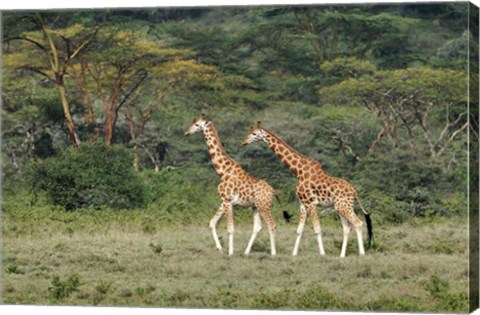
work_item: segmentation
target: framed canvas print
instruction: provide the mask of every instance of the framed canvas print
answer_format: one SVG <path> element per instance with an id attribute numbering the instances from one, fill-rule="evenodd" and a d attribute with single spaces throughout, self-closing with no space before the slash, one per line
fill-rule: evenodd
<path id="1" fill-rule="evenodd" d="M 232 5 L 123 7 L 2 10 L 1 107 L 2 230 L 1 308 L 18 305 L 119 307 L 123 310 L 207 310 L 353 312 L 470 313 L 478 308 L 478 188 L 478 108 L 479 8 L 470 2 L 236 4 Z"/>

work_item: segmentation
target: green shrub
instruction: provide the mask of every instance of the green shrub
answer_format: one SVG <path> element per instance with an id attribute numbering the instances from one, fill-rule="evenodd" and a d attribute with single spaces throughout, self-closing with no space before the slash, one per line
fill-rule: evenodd
<path id="1" fill-rule="evenodd" d="M 52 298 L 55 300 L 59 300 L 63 298 L 69 297 L 71 293 L 75 292 L 81 284 L 79 276 L 75 274 L 70 276 L 66 280 L 62 281 L 59 276 L 54 276 L 52 280 L 51 285 L 48 289 Z"/>
<path id="2" fill-rule="evenodd" d="M 460 215 L 464 213 L 466 196 L 458 188 L 465 185 L 462 176 L 463 169 L 446 169 L 444 161 L 431 159 L 426 152 L 419 150 L 409 150 L 405 148 L 400 148 L 392 151 L 375 153 L 368 156 L 357 164 L 354 176 L 352 181 L 367 205 L 372 205 L 372 211 L 382 211 L 382 214 L 387 221 L 395 223 L 402 223 L 410 217 L 424 217 L 433 215 L 444 216 Z"/>
<path id="3" fill-rule="evenodd" d="M 130 208 L 143 206 L 147 199 L 147 192 L 143 181 L 134 171 L 132 167 L 132 156 L 129 150 L 121 146 L 109 146 L 101 144 L 94 146 L 85 143 L 77 148 L 71 147 L 58 156 L 34 163 L 31 168 L 31 179 L 35 187 L 44 190 L 55 205 L 59 205 L 68 210 L 79 208 L 93 207 L 97 209 L 101 207 L 122 208 Z"/>
<path id="4" fill-rule="evenodd" d="M 348 300 L 342 299 L 335 295 L 331 293 L 326 289 L 318 285 L 312 285 L 304 291 L 297 294 L 293 303 L 293 308 L 301 310 L 309 309 L 316 310 L 347 310 L 353 308 L 350 304 Z"/>
<path id="5" fill-rule="evenodd" d="M 16 262 L 12 262 L 14 263 L 7 264 L 5 267 L 5 269 L 6 273 L 13 274 L 23 274 L 25 273 L 21 270 Z"/>
<path id="6" fill-rule="evenodd" d="M 163 249 L 161 245 L 152 243 L 150 243 L 149 246 L 152 251 L 156 254 L 157 254 L 157 255 L 161 253 Z"/>
<path id="7" fill-rule="evenodd" d="M 368 302 L 365 306 L 367 310 L 376 311 L 393 311 L 400 312 L 398 311 L 409 312 L 420 312 L 424 311 L 423 307 L 410 299 L 407 299 L 399 297 L 381 297 L 373 302 Z"/>
<path id="8" fill-rule="evenodd" d="M 466 312 L 468 311 L 468 298 L 467 294 L 462 292 L 458 293 L 452 293 L 449 289 L 450 285 L 448 280 L 440 278 L 436 275 L 431 275 L 430 279 L 427 283 L 425 287 L 426 291 L 429 292 L 432 297 L 436 299 L 438 305 L 437 307 L 439 311 L 448 312 L 457 312 L 461 311 Z"/>
<path id="9" fill-rule="evenodd" d="M 276 309 L 281 308 L 285 308 L 290 306 L 291 298 L 294 292 L 289 289 L 285 289 L 278 292 L 261 293 L 255 296 L 252 301 L 250 306 L 253 308 Z"/>
<path id="10" fill-rule="evenodd" d="M 170 170 L 164 169 L 160 172 L 142 171 L 142 176 L 148 188 L 150 199 L 149 209 L 153 209 L 156 213 L 155 220 L 165 220 L 184 224 L 188 224 L 201 218 L 204 218 L 208 225 L 208 221 L 220 205 L 220 200 L 217 190 L 217 186 L 220 182 L 219 178 L 213 169 L 198 167 L 186 167 L 176 170 Z M 144 231 L 148 233 L 151 229 L 145 224 Z"/>

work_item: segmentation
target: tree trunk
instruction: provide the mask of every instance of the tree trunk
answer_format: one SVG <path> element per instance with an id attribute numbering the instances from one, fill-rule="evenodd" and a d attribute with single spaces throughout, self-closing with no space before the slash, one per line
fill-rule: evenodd
<path id="1" fill-rule="evenodd" d="M 134 159 L 133 160 L 133 166 L 136 172 L 137 171 L 138 173 L 139 169 L 139 165 L 140 161 L 138 150 L 138 146 L 136 143 L 133 148 Z"/>
<path id="2" fill-rule="evenodd" d="M 111 145 L 111 143 L 113 136 L 113 121 L 112 112 L 110 111 L 106 111 L 105 114 L 105 142 L 107 145 Z"/>
<path id="3" fill-rule="evenodd" d="M 65 118 L 67 126 L 67 131 L 71 140 L 73 145 L 77 147 L 80 142 L 78 136 L 76 133 L 75 129 L 75 125 L 71 115 L 70 108 L 66 95 L 65 87 L 63 83 L 63 80 L 62 80 L 56 84 L 60 95 L 61 100 Z"/>
<path id="4" fill-rule="evenodd" d="M 17 171 L 19 168 L 18 158 L 16 154 L 12 145 L 11 144 L 7 144 L 6 147 L 8 155 L 12 163 L 12 164 Z"/>

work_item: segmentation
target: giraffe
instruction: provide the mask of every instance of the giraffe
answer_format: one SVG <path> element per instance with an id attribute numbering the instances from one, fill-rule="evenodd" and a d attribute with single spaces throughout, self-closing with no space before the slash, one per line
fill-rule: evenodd
<path id="1" fill-rule="evenodd" d="M 360 256 L 365 254 L 363 242 L 362 231 L 363 222 L 357 216 L 353 210 L 355 198 L 356 199 L 365 216 L 369 238 L 368 243 L 370 247 L 373 234 L 371 220 L 369 213 L 362 206 L 357 192 L 353 186 L 345 180 L 331 176 L 325 172 L 320 164 L 316 161 L 303 155 L 289 146 L 277 136 L 271 132 L 262 128 L 259 121 L 251 129 L 242 144 L 245 145 L 259 141 L 264 141 L 297 178 L 296 194 L 300 202 L 300 219 L 297 231 L 297 235 L 292 255 L 297 256 L 299 246 L 307 215 L 311 218 L 317 238 L 320 255 L 325 254 L 321 233 L 321 229 L 316 210 L 317 205 L 325 206 L 333 204 L 335 210 L 339 213 L 343 229 L 343 240 L 340 257 L 345 257 L 347 245 L 348 236 L 352 227 L 354 228 L 357 235 L 359 252 Z"/>
<path id="2" fill-rule="evenodd" d="M 221 204 L 209 224 L 217 248 L 220 252 L 222 249 L 216 230 L 216 226 L 218 221 L 225 212 L 227 220 L 227 229 L 229 236 L 229 255 L 233 255 L 234 250 L 233 241 L 234 228 L 233 211 L 233 206 L 253 206 L 254 211 L 253 218 L 253 231 L 244 254 L 248 256 L 257 234 L 261 229 L 261 220 L 263 219 L 267 225 L 270 237 L 271 251 L 272 256 L 276 256 L 275 241 L 274 235 L 276 226 L 271 214 L 272 198 L 275 193 L 274 189 L 265 181 L 252 177 L 235 161 L 226 153 L 219 138 L 218 134 L 212 122 L 207 120 L 203 114 L 198 118 L 194 118 L 192 126 L 185 131 L 186 136 L 194 134 L 199 132 L 203 132 L 214 169 L 221 179 L 217 189 L 221 199 Z"/>

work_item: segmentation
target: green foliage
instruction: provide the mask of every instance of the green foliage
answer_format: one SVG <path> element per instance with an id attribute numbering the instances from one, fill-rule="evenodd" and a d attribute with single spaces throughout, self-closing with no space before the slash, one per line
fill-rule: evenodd
<path id="1" fill-rule="evenodd" d="M 120 146 L 108 146 L 100 144 L 93 146 L 86 144 L 76 148 L 69 148 L 57 157 L 54 157 L 32 164 L 31 180 L 34 187 L 46 191 L 53 204 L 61 206 L 68 210 L 85 207 L 101 208 L 99 207 L 128 208 L 139 207 L 145 204 L 147 198 L 145 186 L 139 177 L 133 170 L 131 166 L 131 152 Z"/>
<path id="2" fill-rule="evenodd" d="M 170 9 L 111 11 L 48 12 L 42 15 L 66 69 L 65 86 L 77 132 L 83 142 L 100 142 L 112 121 L 112 143 L 134 148 L 140 170 L 156 167 L 160 172 L 143 171 L 139 179 L 133 179 L 126 158 L 115 178 L 107 181 L 99 169 L 104 162 L 102 145 L 93 147 L 89 157 L 82 157 L 68 165 L 62 159 L 70 156 L 62 106 L 54 82 L 45 78 L 52 75 L 47 39 L 33 22 L 39 16 L 14 12 L 6 14 L 3 72 L 2 153 L 5 191 L 12 195 L 24 188 L 26 166 L 34 160 L 32 173 L 36 187 L 46 191 L 52 203 L 71 209 L 91 206 L 97 209 L 145 207 L 154 214 L 140 221 L 142 233 L 153 234 L 159 231 L 155 221 L 188 223 L 199 218 L 208 220 L 220 203 L 216 190 L 218 179 L 211 167 L 203 139 L 186 139 L 182 133 L 192 118 L 203 112 L 216 123 L 227 152 L 254 176 L 265 179 L 280 191 L 291 208 L 296 207 L 295 178 L 262 143 L 240 148 L 239 143 L 253 121 L 258 120 L 300 152 L 319 161 L 328 173 L 353 182 L 372 209 L 383 209 L 377 219 L 397 224 L 408 221 L 411 216 L 441 216 L 464 215 L 465 149 L 466 134 L 464 129 L 449 140 L 466 122 L 465 94 L 465 45 L 471 36 L 465 31 L 467 11 L 464 5 L 421 5 L 412 7 L 407 5 L 357 6 L 319 6 Z M 70 60 L 67 55 L 87 41 L 82 52 Z M 40 44 L 14 39 L 24 35 Z M 74 234 L 77 227 L 70 223 L 64 228 Z M 39 190 L 36 198 L 44 198 Z"/>
<path id="3" fill-rule="evenodd" d="M 15 262 L 10 263 L 6 264 L 4 268 L 6 273 L 15 274 L 24 274 L 24 270 L 23 272 L 19 267 L 19 265 Z"/>
<path id="4" fill-rule="evenodd" d="M 348 301 L 332 294 L 327 290 L 318 285 L 312 285 L 303 292 L 297 296 L 294 304 L 296 309 L 332 310 L 344 310 L 349 308 Z"/>
<path id="5" fill-rule="evenodd" d="M 368 310 L 376 311 L 385 310 L 392 310 L 402 312 L 420 312 L 424 311 L 424 307 L 409 299 L 394 297 L 389 298 L 385 297 L 382 297 L 374 301 L 370 302 L 366 306 Z"/>
<path id="6" fill-rule="evenodd" d="M 111 291 L 113 283 L 111 282 L 102 281 L 97 285 L 95 287 L 96 292 L 97 292 L 102 295 L 106 295 L 107 294 Z"/>
<path id="7" fill-rule="evenodd" d="M 322 71 L 332 79 L 328 80 L 333 82 L 350 78 L 357 78 L 363 75 L 370 74 L 374 73 L 377 69 L 371 62 L 363 60 L 359 60 L 353 57 L 347 58 L 337 58 L 331 61 L 324 62 L 321 66 Z"/>
<path id="8" fill-rule="evenodd" d="M 147 285 L 149 286 L 141 287 L 136 287 L 134 290 L 135 294 L 136 294 L 142 298 L 146 298 L 147 295 L 155 291 L 157 289 L 152 285 Z"/>
<path id="9" fill-rule="evenodd" d="M 80 278 L 78 274 L 72 274 L 66 279 L 62 281 L 59 276 L 54 276 L 51 282 L 51 286 L 48 289 L 52 298 L 56 301 L 69 297 L 73 292 L 77 291 L 81 284 Z"/>
<path id="10" fill-rule="evenodd" d="M 432 275 L 424 288 L 437 300 L 435 301 L 439 304 L 438 309 L 447 312 L 452 312 L 459 309 L 468 309 L 468 299 L 466 293 L 451 293 L 449 289 L 449 281 L 441 278 L 436 275 Z"/>
<path id="11" fill-rule="evenodd" d="M 159 244 L 150 243 L 149 246 L 149 247 L 153 252 L 153 253 L 157 254 L 157 255 L 161 253 L 163 249 L 161 245 Z"/>
<path id="12" fill-rule="evenodd" d="M 466 215 L 465 195 L 457 196 L 447 193 L 462 184 L 462 180 L 456 176 L 450 171 L 444 170 L 441 164 L 425 158 L 425 152 L 400 150 L 369 156 L 358 163 L 353 180 L 370 210 L 376 212 L 387 221 L 395 223 L 404 223 L 410 216 L 449 215 Z"/>

